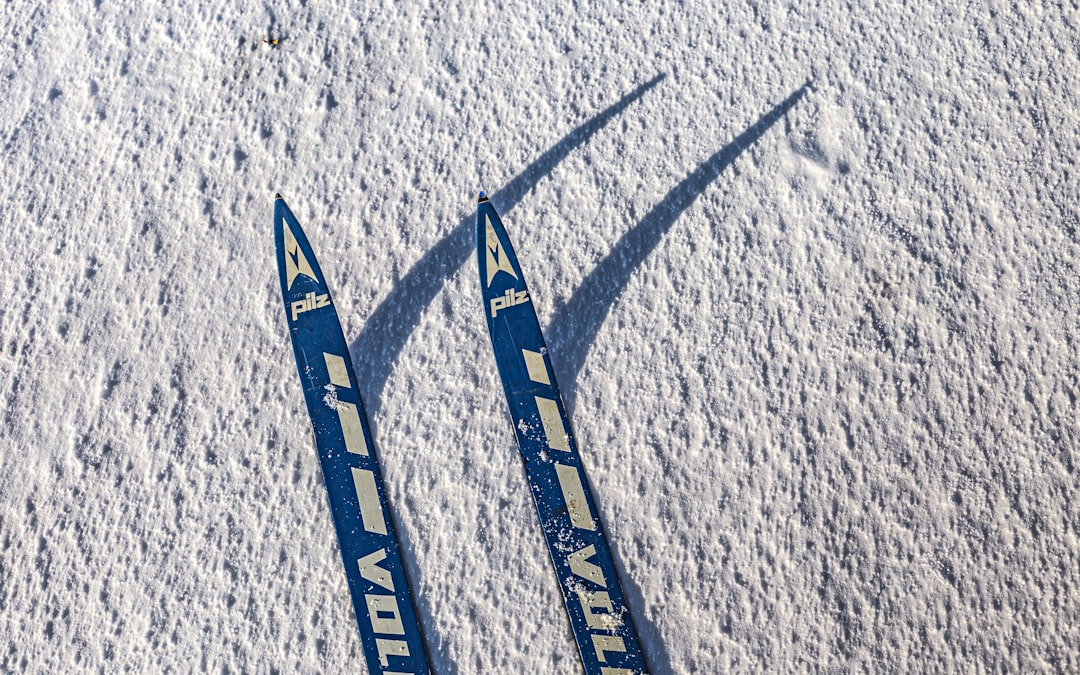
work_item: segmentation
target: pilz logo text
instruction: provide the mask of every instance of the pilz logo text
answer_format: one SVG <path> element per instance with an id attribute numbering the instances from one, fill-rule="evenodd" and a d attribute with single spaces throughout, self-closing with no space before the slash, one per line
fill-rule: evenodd
<path id="1" fill-rule="evenodd" d="M 310 292 L 305 295 L 303 299 L 291 303 L 291 316 L 293 321 L 296 321 L 298 316 L 303 313 L 312 310 L 329 306 L 331 302 L 328 294 L 317 295 L 315 292 Z"/>
<path id="2" fill-rule="evenodd" d="M 528 291 L 524 290 L 518 291 L 512 288 L 506 290 L 505 295 L 491 299 L 490 304 L 492 318 L 496 317 L 499 310 L 504 309 L 529 302 Z"/>

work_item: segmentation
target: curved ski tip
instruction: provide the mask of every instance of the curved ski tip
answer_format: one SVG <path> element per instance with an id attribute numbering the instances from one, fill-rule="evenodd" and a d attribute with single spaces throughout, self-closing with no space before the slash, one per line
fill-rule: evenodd
<path id="1" fill-rule="evenodd" d="M 284 199 L 283 198 L 279 193 L 275 193 L 274 200 L 275 198 L 275 201 Z"/>
<path id="2" fill-rule="evenodd" d="M 477 204 L 482 203 L 489 201 L 485 191 L 481 190 L 479 193 L 478 200 Z"/>

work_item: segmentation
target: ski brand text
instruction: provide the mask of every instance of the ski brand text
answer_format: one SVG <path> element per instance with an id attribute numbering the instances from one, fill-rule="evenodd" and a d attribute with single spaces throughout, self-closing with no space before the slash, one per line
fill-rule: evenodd
<path id="1" fill-rule="evenodd" d="M 491 317 L 495 318 L 499 310 L 527 303 L 529 302 L 528 290 L 516 290 L 511 288 L 506 290 L 505 295 L 490 299 L 490 305 Z"/>
<path id="2" fill-rule="evenodd" d="M 317 295 L 315 292 L 310 292 L 305 295 L 303 299 L 291 303 L 291 316 L 293 321 L 296 321 L 299 315 L 308 311 L 328 306 L 332 303 L 328 294 Z"/>

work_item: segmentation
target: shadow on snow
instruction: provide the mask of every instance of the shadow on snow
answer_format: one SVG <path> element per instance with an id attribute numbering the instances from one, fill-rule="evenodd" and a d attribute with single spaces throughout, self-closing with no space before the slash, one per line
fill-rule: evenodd
<path id="1" fill-rule="evenodd" d="M 461 267 L 475 252 L 475 208 L 453 230 L 424 254 L 366 320 L 360 335 L 350 346 L 358 380 L 364 384 L 366 406 L 371 415 L 379 408 L 384 387 L 396 361 L 409 337 L 420 321 L 422 313 L 430 304 L 447 279 Z M 612 119 L 664 79 L 667 75 L 661 74 L 637 88 L 597 115 L 573 130 L 527 167 L 498 192 L 490 195 L 502 213 L 509 211 L 572 151 L 587 141 Z"/>
<path id="2" fill-rule="evenodd" d="M 805 94 L 811 83 L 807 82 L 703 163 L 674 188 L 636 225 L 624 234 L 611 251 L 584 279 L 577 290 L 554 314 L 550 325 L 545 332 L 555 373 L 560 382 L 565 382 L 561 390 L 568 412 L 573 409 L 574 386 L 591 346 L 608 314 L 636 270 L 678 218 L 715 179 L 796 104 Z"/>
<path id="3" fill-rule="evenodd" d="M 695 169 L 615 244 L 611 252 L 587 275 L 577 290 L 558 311 L 545 332 L 555 372 L 563 384 L 562 392 L 568 411 L 572 408 L 576 380 L 602 324 L 634 273 L 678 218 L 717 177 L 804 97 L 810 85 L 808 81 Z M 420 318 L 444 284 L 474 253 L 475 212 L 468 215 L 447 235 L 423 255 L 368 318 L 358 339 L 350 347 L 359 381 L 364 383 L 369 410 L 376 409 L 393 366 Z M 572 151 L 589 140 L 596 132 L 666 77 L 662 74 L 645 83 L 564 137 L 490 198 L 505 215 Z M 640 589 L 627 574 L 615 547 L 611 549 L 631 607 L 639 608 L 634 617 L 653 669 L 660 674 L 673 672 L 659 629 L 640 614 L 645 602 Z M 400 529 L 399 536 L 405 536 L 403 551 L 411 551 L 411 544 Z M 421 608 L 425 621 L 433 620 L 427 607 Z"/>

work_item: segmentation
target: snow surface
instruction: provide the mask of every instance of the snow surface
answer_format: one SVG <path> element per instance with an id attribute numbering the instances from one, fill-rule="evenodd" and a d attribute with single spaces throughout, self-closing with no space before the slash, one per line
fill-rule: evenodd
<path id="1" fill-rule="evenodd" d="M 0 225 L 5 251 L 0 279 L 0 672 L 363 672 L 363 660 L 280 303 L 272 239 L 273 194 L 280 191 L 301 221 L 326 272 L 357 367 L 437 673 L 576 673 L 579 664 L 521 467 L 482 318 L 471 239 L 477 190 L 489 190 L 519 251 L 654 673 L 838 671 L 1080 671 L 1080 419 L 1079 12 L 1075 2 L 780 3 L 492 2 L 15 2 L 1 5 Z"/>

